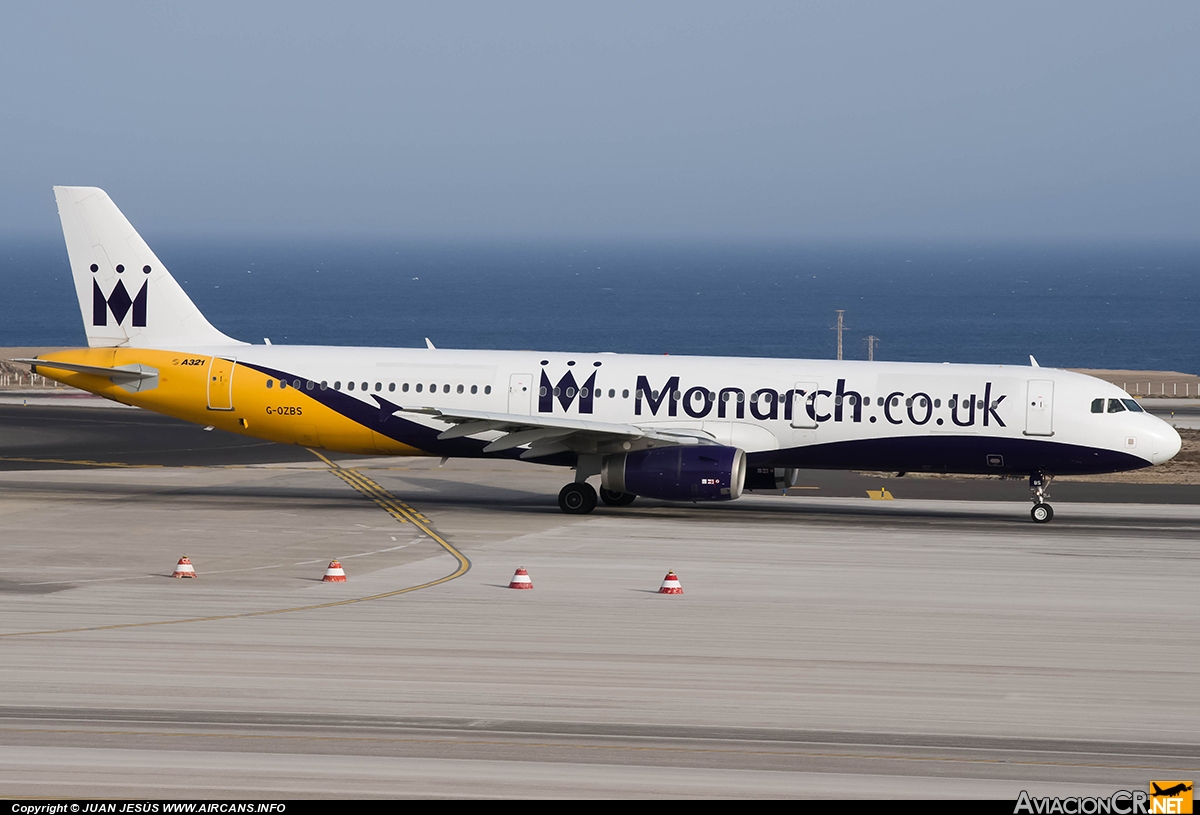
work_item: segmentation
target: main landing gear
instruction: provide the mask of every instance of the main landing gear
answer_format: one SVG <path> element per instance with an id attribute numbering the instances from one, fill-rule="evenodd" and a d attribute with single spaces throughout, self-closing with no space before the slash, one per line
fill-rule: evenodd
<path id="1" fill-rule="evenodd" d="M 563 487 L 558 498 L 560 509 L 566 514 L 588 514 L 595 509 L 597 502 L 597 493 L 591 485 L 585 481 L 572 483 Z"/>
<path id="2" fill-rule="evenodd" d="M 632 503 L 637 496 L 635 494 L 618 492 L 602 488 L 599 491 L 600 500 L 609 506 L 617 507 L 626 506 Z"/>
<path id="3" fill-rule="evenodd" d="M 560 508 L 565 514 L 586 514 L 592 512 L 597 505 L 597 491 L 586 482 L 576 482 L 567 485 L 560 491 L 558 500 Z M 609 506 L 617 507 L 626 506 L 632 503 L 636 498 L 635 494 L 617 492 L 601 488 L 599 492 L 599 499 Z"/>
<path id="4" fill-rule="evenodd" d="M 1047 523 L 1053 519 L 1054 515 L 1053 509 L 1047 501 L 1048 495 L 1048 488 L 1052 477 L 1039 472 L 1031 474 L 1029 483 L 1034 505 L 1031 511 L 1031 518 L 1036 523 Z"/>

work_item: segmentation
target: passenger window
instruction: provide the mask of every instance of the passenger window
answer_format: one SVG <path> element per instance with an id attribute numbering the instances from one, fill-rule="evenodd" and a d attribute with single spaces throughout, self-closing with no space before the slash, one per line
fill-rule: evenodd
<path id="1" fill-rule="evenodd" d="M 339 381 L 335 381 L 334 384 L 334 389 L 338 391 L 342 390 L 341 389 L 341 382 Z"/>
<path id="2" fill-rule="evenodd" d="M 366 391 L 369 389 L 369 383 L 367 382 L 362 382 L 361 385 L 361 390 Z"/>
<path id="3" fill-rule="evenodd" d="M 628 398 L 629 396 L 629 390 L 625 388 L 622 392 L 622 398 Z"/>
<path id="4" fill-rule="evenodd" d="M 423 384 L 421 383 L 417 383 L 415 387 L 415 389 L 417 393 L 421 393 L 423 389 Z"/>
<path id="5" fill-rule="evenodd" d="M 490 394 L 492 389 L 490 385 L 486 385 L 488 386 L 485 386 L 484 393 L 486 394 Z"/>
<path id="6" fill-rule="evenodd" d="M 476 385 L 472 385 L 470 391 L 472 395 L 477 394 L 478 390 L 478 386 Z M 542 395 L 544 395 L 544 388 L 543 391 Z"/>
<path id="7" fill-rule="evenodd" d="M 395 392 L 396 388 L 396 386 L 394 382 L 390 382 L 388 386 L 388 391 L 391 392 Z"/>
<path id="8" fill-rule="evenodd" d="M 382 383 L 378 382 L 375 383 L 375 388 L 374 388 L 376 392 L 380 392 L 382 389 Z"/>
<path id="9" fill-rule="evenodd" d="M 404 392 L 408 392 L 409 390 L 409 383 L 403 383 L 402 387 L 402 391 Z"/>
<path id="10" fill-rule="evenodd" d="M 1125 412 L 1126 409 L 1119 399 L 1108 399 L 1108 405 L 1107 412 L 1111 414 L 1114 413 Z"/>
<path id="11" fill-rule="evenodd" d="M 449 393 L 450 391 L 450 385 L 446 383 L 443 387 L 443 393 Z"/>
<path id="12" fill-rule="evenodd" d="M 352 392 L 355 388 L 355 383 L 351 381 L 347 382 L 347 390 Z"/>
<path id="13" fill-rule="evenodd" d="M 1121 399 L 1122 403 L 1127 407 L 1130 412 L 1145 412 L 1135 399 Z"/>
<path id="14" fill-rule="evenodd" d="M 274 380 L 269 379 L 266 381 L 266 385 L 267 389 L 272 389 L 274 386 Z"/>
<path id="15" fill-rule="evenodd" d="M 320 384 L 320 388 L 323 392 L 324 391 L 328 389 L 328 382 L 323 380 Z"/>
<path id="16" fill-rule="evenodd" d="M 461 395 L 464 391 L 464 386 L 460 383 L 457 387 L 456 392 Z"/>

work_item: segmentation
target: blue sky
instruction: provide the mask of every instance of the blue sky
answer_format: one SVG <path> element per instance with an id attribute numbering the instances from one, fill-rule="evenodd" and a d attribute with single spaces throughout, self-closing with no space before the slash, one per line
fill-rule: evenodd
<path id="1" fill-rule="evenodd" d="M 695 2 L 681 3 L 121 3 L 9 3 L 0 14 L 0 232 L 57 234 L 51 184 L 102 185 L 144 234 L 186 235 L 549 239 L 582 237 L 757 240 L 1198 239 L 1200 233 L 1200 5 L 1194 2 L 826 3 Z"/>

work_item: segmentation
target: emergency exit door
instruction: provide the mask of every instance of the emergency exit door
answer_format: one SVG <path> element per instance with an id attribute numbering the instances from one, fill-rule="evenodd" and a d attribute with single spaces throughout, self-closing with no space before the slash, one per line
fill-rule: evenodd
<path id="1" fill-rule="evenodd" d="M 1028 436 L 1053 436 L 1053 398 L 1054 382 L 1049 380 L 1032 380 L 1028 382 L 1026 404 L 1026 426 L 1024 434 Z"/>
<path id="2" fill-rule="evenodd" d="M 508 412 L 512 414 L 528 415 L 532 413 L 531 406 L 533 374 L 511 374 L 510 379 L 508 406 Z"/>
<path id="3" fill-rule="evenodd" d="M 232 395 L 232 379 L 235 368 L 235 360 L 217 357 L 213 357 L 211 361 L 208 376 L 207 398 L 208 410 L 233 410 Z"/>

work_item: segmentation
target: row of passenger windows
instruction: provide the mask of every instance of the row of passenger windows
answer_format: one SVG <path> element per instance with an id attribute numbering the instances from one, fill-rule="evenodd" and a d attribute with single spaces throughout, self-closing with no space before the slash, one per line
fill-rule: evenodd
<path id="1" fill-rule="evenodd" d="M 1144 412 L 1143 408 L 1134 399 L 1098 398 L 1092 401 L 1091 406 L 1091 412 L 1095 414 L 1106 413 L 1118 413 L 1127 411 L 1134 412 Z M 1107 400 L 1107 410 L 1105 410 L 1105 404 Z"/>
<path id="2" fill-rule="evenodd" d="M 327 390 L 331 387 L 328 381 L 317 382 L 310 380 L 279 380 L 280 389 L 291 387 L 300 390 Z M 468 386 L 461 384 L 454 385 L 433 383 L 428 385 L 428 393 L 442 392 L 448 394 L 453 390 L 458 394 L 468 393 Z M 372 390 L 372 383 L 366 381 L 359 383 L 349 381 L 344 384 L 347 391 L 367 391 Z M 401 383 L 400 392 L 409 392 L 411 387 L 417 393 L 425 392 L 425 383 L 416 383 L 414 387 L 407 383 Z M 385 383 L 374 382 L 373 387 L 374 392 L 383 392 Z M 469 394 L 477 394 L 480 390 L 479 385 L 469 385 Z M 342 381 L 333 381 L 332 389 L 342 391 Z M 387 383 L 387 392 L 397 391 L 397 383 Z M 484 385 L 481 391 L 486 395 L 493 391 L 491 385 Z M 275 388 L 275 381 L 270 379 L 265 383 L 268 389 Z"/>

